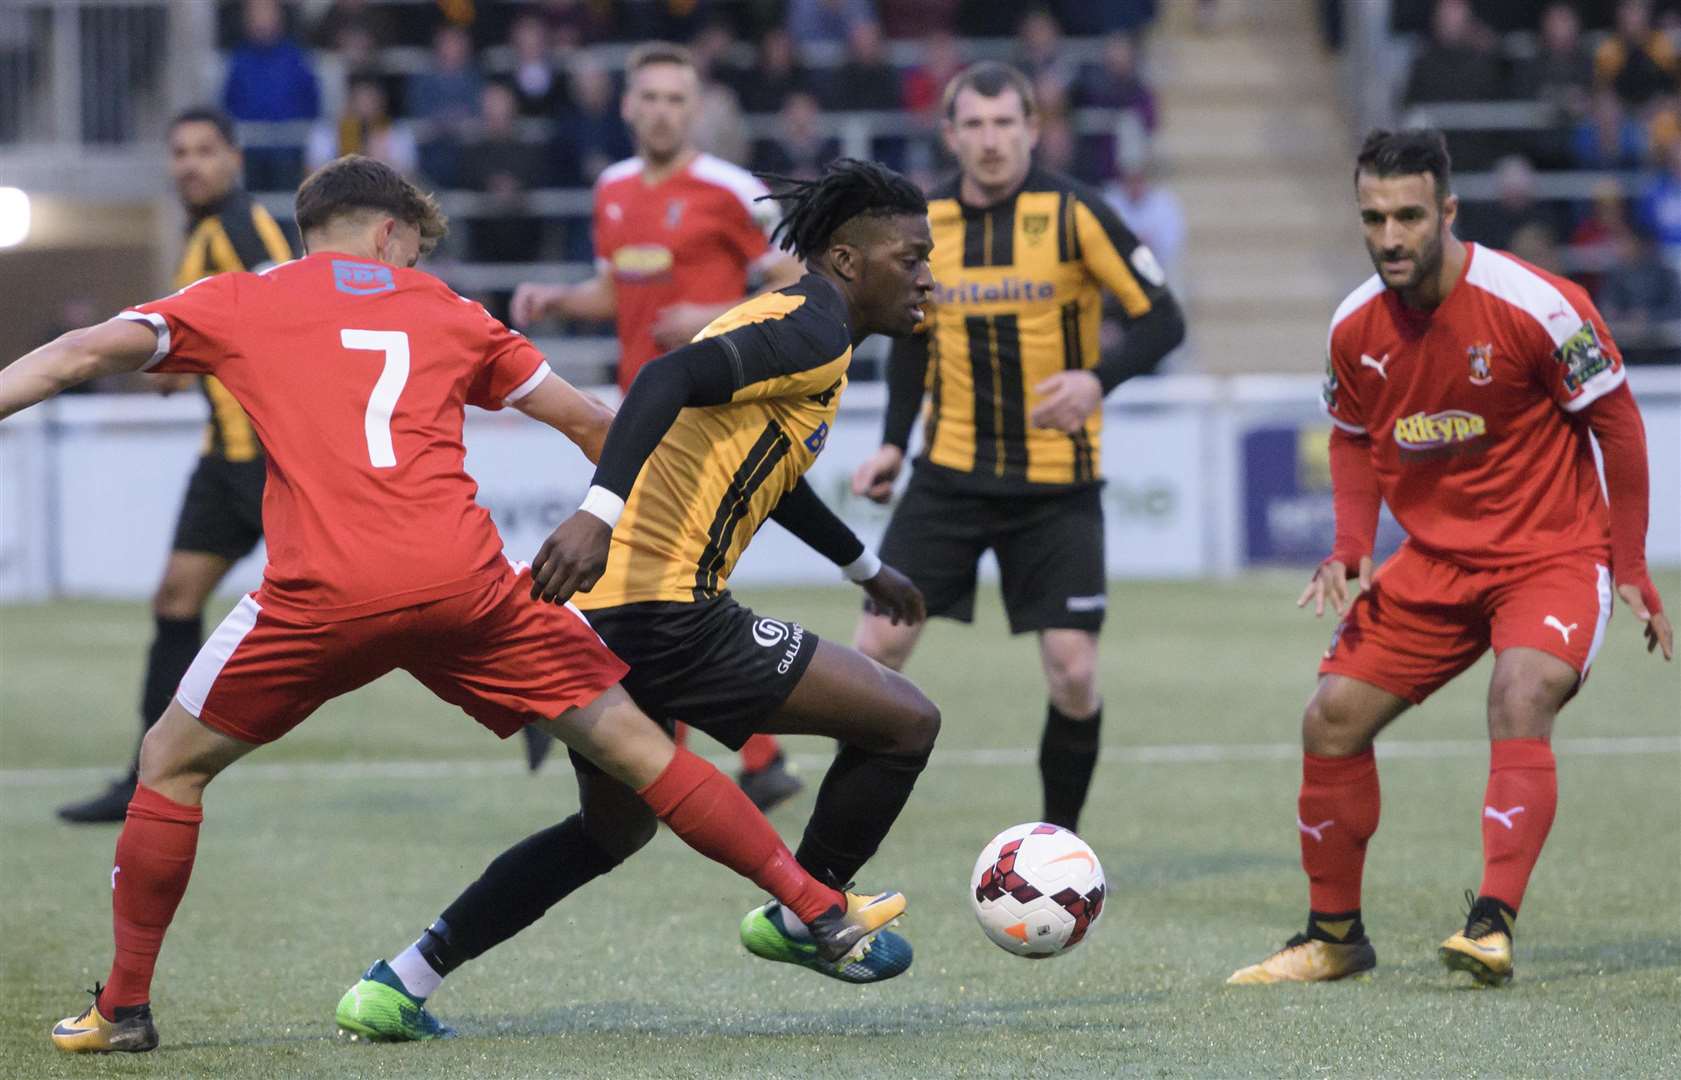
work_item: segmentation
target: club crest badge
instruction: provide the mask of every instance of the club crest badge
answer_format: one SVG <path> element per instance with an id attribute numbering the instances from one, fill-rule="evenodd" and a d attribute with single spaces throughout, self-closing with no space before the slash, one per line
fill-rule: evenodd
<path id="1" fill-rule="evenodd" d="M 1493 348 L 1492 344 L 1471 345 L 1467 350 L 1469 363 L 1469 380 L 1473 385 L 1486 386 L 1493 381 L 1491 366 Z"/>

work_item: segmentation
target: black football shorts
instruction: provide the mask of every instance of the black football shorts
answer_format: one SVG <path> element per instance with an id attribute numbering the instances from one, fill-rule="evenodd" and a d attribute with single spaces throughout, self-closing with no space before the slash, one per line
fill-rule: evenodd
<path id="1" fill-rule="evenodd" d="M 251 461 L 234 462 L 213 454 L 201 457 L 189 480 L 172 543 L 172 550 L 210 553 L 235 561 L 250 553 L 263 537 L 262 504 L 267 465 L 261 456 Z"/>

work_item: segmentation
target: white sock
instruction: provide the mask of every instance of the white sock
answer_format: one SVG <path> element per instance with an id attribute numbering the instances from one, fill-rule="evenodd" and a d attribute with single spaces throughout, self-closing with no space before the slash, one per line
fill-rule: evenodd
<path id="1" fill-rule="evenodd" d="M 783 932 L 796 941 L 807 941 L 811 940 L 809 929 L 786 905 L 775 903 L 769 917 L 778 922 Z"/>
<path id="2" fill-rule="evenodd" d="M 435 971 L 415 946 L 411 946 L 393 960 L 389 965 L 401 981 L 404 987 L 411 996 L 421 999 L 429 998 L 442 983 L 444 977 Z"/>

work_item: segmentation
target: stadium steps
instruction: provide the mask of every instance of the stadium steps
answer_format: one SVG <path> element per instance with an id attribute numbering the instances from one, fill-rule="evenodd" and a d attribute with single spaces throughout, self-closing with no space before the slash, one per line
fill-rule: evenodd
<path id="1" fill-rule="evenodd" d="M 1349 179 L 1352 147 L 1337 64 L 1318 44 L 1312 0 L 1280 0 L 1222 5 L 1220 21 L 1211 33 L 1196 29 L 1189 0 L 1166 4 L 1162 20 L 1149 45 L 1149 61 L 1165 119 L 1154 144 L 1170 185 L 1182 201 L 1189 228 L 1184 271 L 1195 367 L 1212 372 L 1321 370 L 1326 329 L 1334 306 L 1371 271 L 1363 256 Z"/>

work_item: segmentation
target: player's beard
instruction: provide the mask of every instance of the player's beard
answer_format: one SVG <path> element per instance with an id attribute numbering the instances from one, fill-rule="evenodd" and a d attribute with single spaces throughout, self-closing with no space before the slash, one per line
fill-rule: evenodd
<path id="1" fill-rule="evenodd" d="M 1368 244 L 1368 254 L 1381 279 L 1391 288 L 1401 291 L 1416 289 L 1439 274 L 1444 259 L 1444 244 L 1439 230 L 1430 235 L 1414 253 L 1402 252 L 1403 257 L 1411 257 L 1413 264 L 1413 273 L 1402 283 L 1392 283 L 1384 274 L 1385 252 Z"/>

